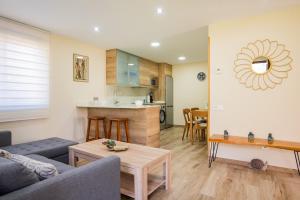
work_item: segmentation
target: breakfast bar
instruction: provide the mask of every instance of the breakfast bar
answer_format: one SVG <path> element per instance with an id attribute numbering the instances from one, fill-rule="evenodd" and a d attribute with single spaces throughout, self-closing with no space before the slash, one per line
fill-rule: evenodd
<path id="1" fill-rule="evenodd" d="M 159 106 L 151 105 L 144 105 L 138 106 L 133 104 L 121 105 L 109 104 L 78 104 L 77 107 L 80 108 L 88 108 L 88 117 L 97 116 L 102 116 L 106 118 L 106 127 L 109 127 L 108 120 L 115 118 L 129 118 L 129 123 L 130 143 L 140 144 L 149 146 L 154 147 L 160 147 L 160 133 L 159 110 L 160 110 Z M 116 140 L 116 127 L 114 124 L 111 131 L 112 133 L 111 138 Z M 125 133 L 122 133 L 126 130 L 121 129 L 122 141 L 127 141 L 124 137 Z"/>

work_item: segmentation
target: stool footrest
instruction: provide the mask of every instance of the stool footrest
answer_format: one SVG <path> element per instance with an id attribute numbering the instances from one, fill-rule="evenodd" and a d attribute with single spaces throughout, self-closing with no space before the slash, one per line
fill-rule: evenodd
<path id="1" fill-rule="evenodd" d="M 125 132 L 126 136 L 126 142 L 130 142 L 129 131 L 128 125 L 129 119 L 127 118 L 111 118 L 113 119 L 109 119 L 109 127 L 108 138 L 111 139 L 112 130 L 112 126 L 113 122 L 116 122 L 117 139 L 119 141 L 121 141 L 121 132 L 120 123 L 124 123 Z"/>
<path id="2" fill-rule="evenodd" d="M 88 119 L 93 120 L 105 120 L 105 117 L 95 116 L 90 116 L 92 117 L 88 117 Z"/>
<path id="3" fill-rule="evenodd" d="M 121 121 L 119 122 L 124 121 L 128 121 L 128 119 L 126 118 L 113 118 L 108 120 L 113 121 Z"/>

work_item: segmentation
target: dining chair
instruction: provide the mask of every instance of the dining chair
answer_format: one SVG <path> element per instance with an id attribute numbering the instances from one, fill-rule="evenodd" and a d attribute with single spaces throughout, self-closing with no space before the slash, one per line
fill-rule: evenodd
<path id="1" fill-rule="evenodd" d="M 199 107 L 193 107 L 192 106 L 191 111 L 195 110 L 199 110 Z"/>
<path id="2" fill-rule="evenodd" d="M 199 142 L 201 138 L 205 141 L 207 132 L 207 123 L 205 123 L 204 124 L 203 119 L 207 122 L 208 116 L 208 112 L 203 110 L 195 110 L 191 111 L 191 117 L 193 125 L 192 128 L 193 126 L 191 133 L 190 139 L 192 144 L 194 143 L 194 134 L 197 134 L 198 132 Z"/>
<path id="3" fill-rule="evenodd" d="M 183 141 L 186 133 L 186 137 L 188 137 L 190 129 L 191 122 L 191 118 L 190 113 L 191 115 L 191 110 L 189 108 L 185 108 L 184 110 L 183 108 L 183 112 L 185 123 L 184 130 L 183 132 L 182 139 Z"/>

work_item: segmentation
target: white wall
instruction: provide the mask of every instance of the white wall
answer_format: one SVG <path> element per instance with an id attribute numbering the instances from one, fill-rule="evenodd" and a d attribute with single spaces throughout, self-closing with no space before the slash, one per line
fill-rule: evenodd
<path id="1" fill-rule="evenodd" d="M 106 90 L 106 96 L 108 97 L 112 97 L 114 95 L 114 91 L 117 90 L 117 95 L 121 97 L 127 96 L 132 97 L 139 97 L 143 96 L 145 98 L 148 93 L 151 92 L 151 89 L 149 88 L 129 87 L 123 87 L 117 86 L 107 85 Z"/>
<path id="2" fill-rule="evenodd" d="M 13 134 L 13 143 L 18 143 L 36 140 L 56 136 L 63 138 L 76 140 L 79 141 L 84 139 L 86 118 L 87 114 L 85 109 L 76 109 L 76 102 L 81 101 L 86 101 L 91 100 L 95 96 L 99 96 L 101 100 L 105 95 L 105 51 L 96 47 L 68 38 L 56 35 L 51 35 L 50 51 L 51 55 L 50 66 L 51 64 L 50 77 L 50 113 L 49 118 L 45 119 L 31 120 L 4 123 L 0 123 L 0 130 L 12 130 Z M 73 81 L 73 53 L 76 53 L 89 56 L 89 82 L 87 83 Z"/>
<path id="3" fill-rule="evenodd" d="M 196 63 L 178 65 L 174 65 L 172 69 L 173 70 L 174 92 L 174 125 L 184 125 L 184 120 L 182 112 L 182 109 L 187 108 L 195 107 L 206 108 L 208 101 L 208 79 L 202 81 L 198 81 L 197 76 L 198 72 L 205 72 L 208 76 L 208 66 L 207 62 L 200 62 Z"/>
<path id="4" fill-rule="evenodd" d="M 213 24 L 209 26 L 209 35 L 211 39 L 211 105 L 223 105 L 224 111 L 211 111 L 211 133 L 223 133 L 223 129 L 227 129 L 231 135 L 246 136 L 249 131 L 253 131 L 257 137 L 266 138 L 269 132 L 273 133 L 275 139 L 294 141 L 300 142 L 300 128 L 299 124 L 300 114 L 300 81 L 299 77 L 300 73 L 300 28 L 299 24 L 300 14 L 300 7 L 295 7 L 250 18 Z M 270 89 L 266 91 L 256 91 L 246 88 L 238 82 L 233 71 L 234 61 L 241 48 L 245 46 L 250 42 L 265 39 L 276 40 L 285 45 L 287 49 L 291 51 L 291 56 L 293 59 L 292 68 L 287 79 L 283 81 L 281 85 L 277 85 L 275 89 Z M 218 156 L 226 158 L 248 161 L 253 158 L 260 158 L 267 161 L 272 165 L 291 168 L 296 168 L 293 152 L 289 151 L 272 149 L 264 149 L 244 146 L 240 147 L 236 146 L 222 145 L 219 149 Z M 220 66 L 222 70 L 222 75 L 217 75 L 215 71 Z"/>

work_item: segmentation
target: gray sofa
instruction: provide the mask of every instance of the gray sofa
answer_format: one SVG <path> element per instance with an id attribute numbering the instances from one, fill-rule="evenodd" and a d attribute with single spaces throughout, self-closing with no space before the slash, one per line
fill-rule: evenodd
<path id="1" fill-rule="evenodd" d="M 10 153 L 24 155 L 37 154 L 48 158 L 68 164 L 68 147 L 77 144 L 77 142 L 72 141 L 54 137 L 52 138 L 25 143 L 13 145 L 11 145 L 11 132 L 9 131 L 0 131 L 0 145 L 1 149 L 3 149 L 10 152 Z"/>
<path id="2" fill-rule="evenodd" d="M 59 138 L 54 138 L 16 145 L 11 145 L 11 133 L 8 131 L 0 132 L 0 148 L 13 153 L 25 155 L 30 158 L 55 165 L 59 173 L 57 176 L 41 181 L 36 177 L 34 173 L 27 171 L 19 164 L 4 158 L 0 158 L 0 191 L 2 191 L 2 196 L 0 196 L 0 200 L 82 200 L 86 199 L 93 200 L 120 200 L 120 159 L 114 156 L 102 159 L 77 168 L 67 165 L 68 151 L 68 147 L 77 143 Z M 15 188 L 12 192 L 6 185 L 11 185 Z"/>

